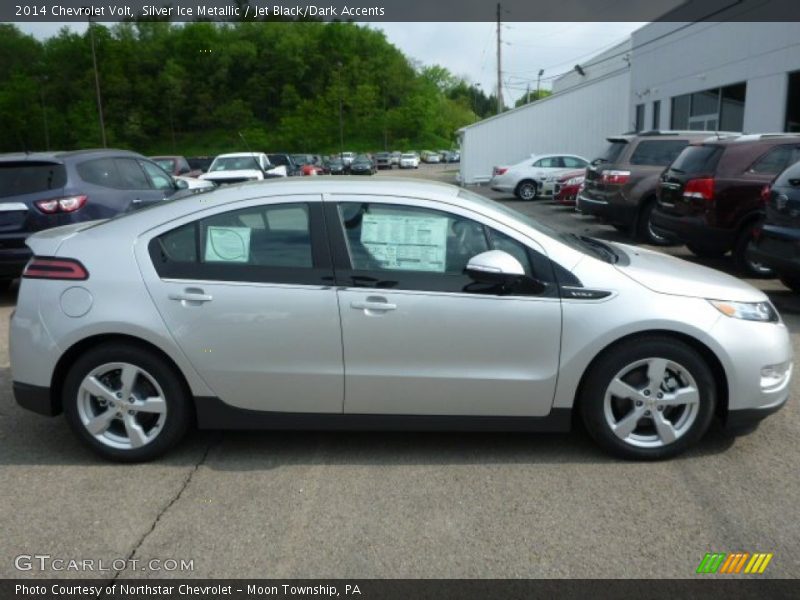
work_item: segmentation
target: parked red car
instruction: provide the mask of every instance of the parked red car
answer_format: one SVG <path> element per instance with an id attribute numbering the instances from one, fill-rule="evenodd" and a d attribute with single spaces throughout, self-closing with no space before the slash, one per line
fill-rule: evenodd
<path id="1" fill-rule="evenodd" d="M 579 169 L 563 174 L 554 185 L 553 198 L 558 203 L 569 206 L 574 206 L 576 203 L 576 198 L 580 188 L 584 182 L 585 176 L 585 169 Z"/>

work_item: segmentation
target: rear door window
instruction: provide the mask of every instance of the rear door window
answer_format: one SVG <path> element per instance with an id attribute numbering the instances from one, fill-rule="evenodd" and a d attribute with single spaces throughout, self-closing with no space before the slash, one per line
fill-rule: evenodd
<path id="1" fill-rule="evenodd" d="M 635 165 L 658 166 L 667 166 L 672 163 L 684 148 L 688 145 L 688 141 L 684 140 L 643 140 L 638 144 L 630 158 L 630 164 Z"/>
<path id="2" fill-rule="evenodd" d="M 565 168 L 572 168 L 577 169 L 586 167 L 586 162 L 576 157 L 567 156 L 563 157 L 563 164 Z"/>
<path id="3" fill-rule="evenodd" d="M 780 172 L 790 164 L 800 159 L 800 147 L 790 144 L 783 144 L 775 147 L 769 151 L 756 161 L 751 167 L 749 171 L 753 173 L 776 174 Z"/>
<path id="4" fill-rule="evenodd" d="M 146 190 L 152 187 L 139 164 L 135 159 L 119 158 L 115 160 L 118 171 L 120 184 L 119 187 L 132 190 Z"/>
<path id="5" fill-rule="evenodd" d="M 63 188 L 66 183 L 66 170 L 63 164 L 47 163 L 39 163 L 24 161 L 18 162 L 0 162 L 0 197 L 9 197 L 36 193 Z"/>
<path id="6" fill-rule="evenodd" d="M 174 184 L 172 178 L 162 169 L 153 163 L 141 160 L 139 162 L 146 173 L 153 187 L 160 190 L 174 190 Z"/>

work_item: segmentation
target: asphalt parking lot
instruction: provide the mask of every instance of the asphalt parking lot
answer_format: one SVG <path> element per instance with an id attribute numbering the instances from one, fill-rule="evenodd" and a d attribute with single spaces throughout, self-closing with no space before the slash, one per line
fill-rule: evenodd
<path id="1" fill-rule="evenodd" d="M 7 343 L 7 323 L 15 302 L 14 289 L 0 296 L 0 510 L 0 577 L 89 576 L 113 578 L 117 571 L 86 573 L 15 570 L 16 555 L 45 554 L 66 559 L 194 560 L 192 572 L 124 571 L 121 576 L 418 578 L 621 577 L 690 578 L 706 552 L 774 552 L 774 557 L 763 577 L 797 577 L 800 572 L 800 411 L 797 406 L 798 378 L 792 384 L 794 400 L 751 435 L 733 440 L 715 427 L 695 449 L 672 461 L 649 464 L 621 462 L 603 455 L 580 429 L 568 434 L 269 433 L 194 432 L 175 452 L 152 464 L 122 466 L 101 462 L 74 439 L 62 418 L 48 419 L 19 409 L 12 398 Z M 525 203 L 477 189 L 557 227 L 626 242 L 615 230 L 543 199 Z M 796 353 L 800 342 L 800 299 L 774 280 L 752 282 L 768 293 L 791 330 Z M 454 166 L 439 165 L 401 174 L 452 180 Z M 726 271 L 731 268 L 726 260 L 703 263 Z M 693 260 L 683 248 L 667 248 L 668 252 Z"/>

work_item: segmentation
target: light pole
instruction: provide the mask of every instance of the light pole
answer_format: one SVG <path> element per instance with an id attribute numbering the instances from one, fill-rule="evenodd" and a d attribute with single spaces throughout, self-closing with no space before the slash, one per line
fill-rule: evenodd
<path id="1" fill-rule="evenodd" d="M 95 43 L 91 14 L 91 11 L 87 11 L 90 16 L 88 18 L 90 38 L 96 91 L 96 100 L 97 104 L 102 145 L 105 148 L 107 144 L 102 105 L 99 77 L 97 62 Z"/>
<path id="2" fill-rule="evenodd" d="M 544 69 L 540 69 L 538 73 L 537 80 L 537 87 L 536 100 L 540 99 L 540 86 L 541 78 L 544 73 Z"/>
<path id="3" fill-rule="evenodd" d="M 343 113 L 343 98 L 341 82 L 341 74 L 342 64 L 340 60 L 337 64 L 338 95 L 339 97 L 339 126 L 340 148 L 340 160 L 343 160 L 343 144 L 344 136 Z"/>
<path id="4" fill-rule="evenodd" d="M 45 103 L 44 86 L 48 79 L 47 75 L 42 75 L 39 82 L 39 87 L 43 122 L 43 126 L 45 141 L 45 148 L 48 152 L 50 149 L 49 129 L 47 115 L 47 108 Z"/>

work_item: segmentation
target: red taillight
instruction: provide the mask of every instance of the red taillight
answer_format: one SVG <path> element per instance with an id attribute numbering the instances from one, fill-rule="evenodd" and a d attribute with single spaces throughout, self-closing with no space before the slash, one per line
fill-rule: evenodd
<path id="1" fill-rule="evenodd" d="M 714 196 L 714 178 L 700 178 L 698 179 L 690 179 L 685 185 L 682 196 L 689 198 L 694 198 L 709 201 L 713 200 Z"/>
<path id="2" fill-rule="evenodd" d="M 35 204 L 40 211 L 46 214 L 52 214 L 60 212 L 75 212 L 84 206 L 88 200 L 88 196 L 84 195 L 76 195 L 67 197 L 45 200 L 36 201 Z"/>
<path id="3" fill-rule="evenodd" d="M 760 203 L 762 207 L 766 207 L 768 203 L 770 197 L 771 191 L 771 185 L 767 183 L 762 189 L 760 195 Z"/>
<path id="4" fill-rule="evenodd" d="M 494 174 L 497 175 L 501 175 L 505 174 L 508 170 L 508 168 L 504 167 L 495 167 L 494 170 Z"/>
<path id="5" fill-rule="evenodd" d="M 623 185 L 629 182 L 630 176 L 630 171 L 613 170 L 603 171 L 602 177 L 602 181 L 604 184 Z"/>
<path id="6" fill-rule="evenodd" d="M 49 257 L 38 257 L 34 256 L 27 264 L 22 274 L 23 278 L 66 280 L 86 280 L 89 276 L 88 272 L 80 262 L 74 259 Z"/>

